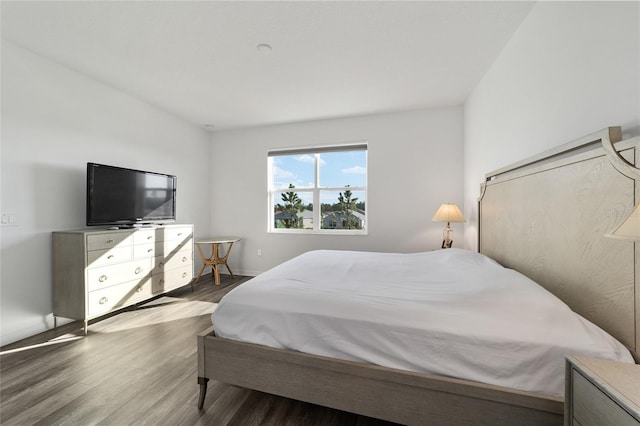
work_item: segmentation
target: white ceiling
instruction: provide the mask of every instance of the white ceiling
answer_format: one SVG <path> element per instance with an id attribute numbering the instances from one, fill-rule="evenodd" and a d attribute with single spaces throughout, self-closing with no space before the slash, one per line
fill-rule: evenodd
<path id="1" fill-rule="evenodd" d="M 1 13 L 3 38 L 173 113 L 198 125 L 213 124 L 217 130 L 279 123 L 457 105 L 461 105 L 506 44 L 532 7 L 533 2 L 349 1 L 245 2 L 233 1 L 1 1 Z M 273 46 L 270 54 L 262 54 L 256 47 L 263 42 Z"/>

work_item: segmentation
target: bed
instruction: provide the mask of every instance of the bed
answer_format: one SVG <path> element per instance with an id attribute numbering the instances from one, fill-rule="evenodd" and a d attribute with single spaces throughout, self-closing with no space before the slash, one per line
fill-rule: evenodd
<path id="1" fill-rule="evenodd" d="M 637 355 L 639 295 L 636 279 L 637 256 L 632 243 L 604 237 L 636 205 L 635 180 L 620 173 L 620 156 L 633 164 L 639 142 L 636 138 L 621 142 L 620 128 L 609 128 L 528 160 L 488 174 L 482 186 L 479 204 L 479 247 L 482 254 L 453 250 L 395 256 L 394 262 L 385 261 L 387 272 L 413 271 L 403 279 L 413 284 L 401 291 L 405 300 L 422 301 L 395 314 L 389 296 L 378 293 L 390 283 L 371 271 L 358 279 L 343 296 L 344 301 L 360 297 L 376 300 L 375 310 L 381 314 L 374 331 L 388 325 L 386 335 L 411 334 L 402 326 L 416 322 L 408 313 L 423 315 L 438 311 L 440 303 L 450 305 L 439 314 L 460 313 L 452 322 L 463 326 L 471 321 L 486 325 L 481 329 L 492 331 L 515 319 L 490 307 L 497 300 L 514 300 L 513 291 L 545 308 L 554 309 L 550 316 L 563 315 L 574 334 L 588 328 L 587 339 L 603 340 L 595 348 L 582 341 L 564 348 L 562 336 L 558 342 L 522 324 L 508 328 L 512 340 L 504 344 L 499 333 L 477 333 L 465 341 L 457 341 L 457 331 L 437 328 L 435 336 L 421 340 L 412 334 L 411 344 L 369 335 L 352 329 L 372 314 L 350 315 L 347 335 L 338 336 L 326 326 L 335 319 L 333 304 L 318 303 L 315 310 L 300 303 L 299 294 L 312 292 L 321 301 L 326 295 L 323 290 L 340 289 L 341 275 L 324 270 L 322 283 L 298 274 L 288 262 L 232 291 L 214 314 L 214 323 L 221 331 L 210 329 L 198 336 L 198 380 L 200 391 L 199 407 L 204 401 L 208 379 L 219 381 L 404 424 L 424 424 L 426 419 L 435 424 L 510 424 L 517 418 L 519 424 L 561 424 L 563 420 L 562 375 L 565 354 L 577 352 L 631 362 L 631 354 Z M 287 304 L 299 307 L 302 315 L 314 315 L 315 329 L 292 330 L 304 339 L 277 336 L 268 326 L 291 331 L 291 322 L 276 311 L 264 312 L 266 320 L 252 324 L 222 315 L 241 299 L 255 310 L 266 305 L 266 295 L 235 297 L 270 280 L 277 286 L 294 288 Z M 463 305 L 452 310 L 450 289 L 460 267 L 439 271 L 429 286 L 442 290 L 426 295 L 422 293 L 424 270 L 462 255 L 474 275 L 480 263 L 487 280 L 470 288 L 461 287 L 462 293 L 483 301 L 476 312 Z M 335 252 L 310 253 L 305 268 L 313 276 L 319 275 L 312 265 L 335 264 Z M 376 263 L 374 253 L 338 253 L 347 265 Z M 455 349 L 435 356 L 420 356 L 428 340 Z M 539 309 L 531 309 L 526 303 L 512 302 L 512 309 L 543 322 Z M 537 364 L 549 367 L 547 378 L 533 380 L 526 370 Z M 542 348 L 530 346 L 517 336 L 518 334 L 545 337 Z M 341 341 L 335 348 L 318 348 L 311 336 L 327 336 L 327 341 Z M 359 339 L 366 346 L 348 354 L 344 349 Z M 255 336 L 244 342 L 236 339 L 252 327 Z M 539 353 L 553 354 L 554 362 L 529 357 Z M 491 364 L 503 367 L 501 375 L 486 369 Z M 438 358 L 455 358 L 453 365 L 433 361 Z M 390 357 L 382 348 L 402 349 Z M 519 351 L 525 358 L 500 356 Z M 440 323 L 431 317 L 421 317 L 425 323 Z M 478 348 L 495 348 L 491 353 L 478 353 Z M 417 305 L 430 302 L 428 313 Z M 476 364 L 477 370 L 469 373 L 467 364 Z M 407 258 L 418 258 L 410 267 Z"/>

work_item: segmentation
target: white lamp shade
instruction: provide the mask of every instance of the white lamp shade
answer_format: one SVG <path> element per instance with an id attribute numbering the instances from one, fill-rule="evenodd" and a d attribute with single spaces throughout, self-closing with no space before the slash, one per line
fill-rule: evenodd
<path id="1" fill-rule="evenodd" d="M 636 240 L 640 241 L 640 204 L 638 204 L 633 210 L 627 219 L 616 229 L 609 235 L 616 238 L 631 240 Z"/>
<path id="2" fill-rule="evenodd" d="M 443 222 L 467 222 L 459 209 L 456 204 L 451 203 L 449 204 L 442 204 L 433 217 L 432 221 Z"/>

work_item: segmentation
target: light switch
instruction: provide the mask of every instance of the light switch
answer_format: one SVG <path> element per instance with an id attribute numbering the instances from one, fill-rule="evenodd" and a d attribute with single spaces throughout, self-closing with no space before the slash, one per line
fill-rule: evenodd
<path id="1" fill-rule="evenodd" d="M 16 226 L 18 225 L 17 221 L 17 217 L 16 213 L 6 213 L 2 212 L 0 220 L 0 224 L 3 226 Z"/>

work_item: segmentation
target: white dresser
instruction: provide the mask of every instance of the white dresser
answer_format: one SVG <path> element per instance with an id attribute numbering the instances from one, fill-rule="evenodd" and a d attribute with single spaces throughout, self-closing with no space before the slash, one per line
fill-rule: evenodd
<path id="1" fill-rule="evenodd" d="M 114 230 L 101 229 L 53 232 L 53 308 L 54 322 L 57 327 L 57 317 L 83 320 L 85 335 L 89 320 L 191 283 L 193 276 L 193 225 L 167 225 L 158 227 Z"/>
<path id="2" fill-rule="evenodd" d="M 640 426 L 640 365 L 623 363 L 608 360 L 571 356 L 566 360 L 565 425 L 596 426 Z"/>

